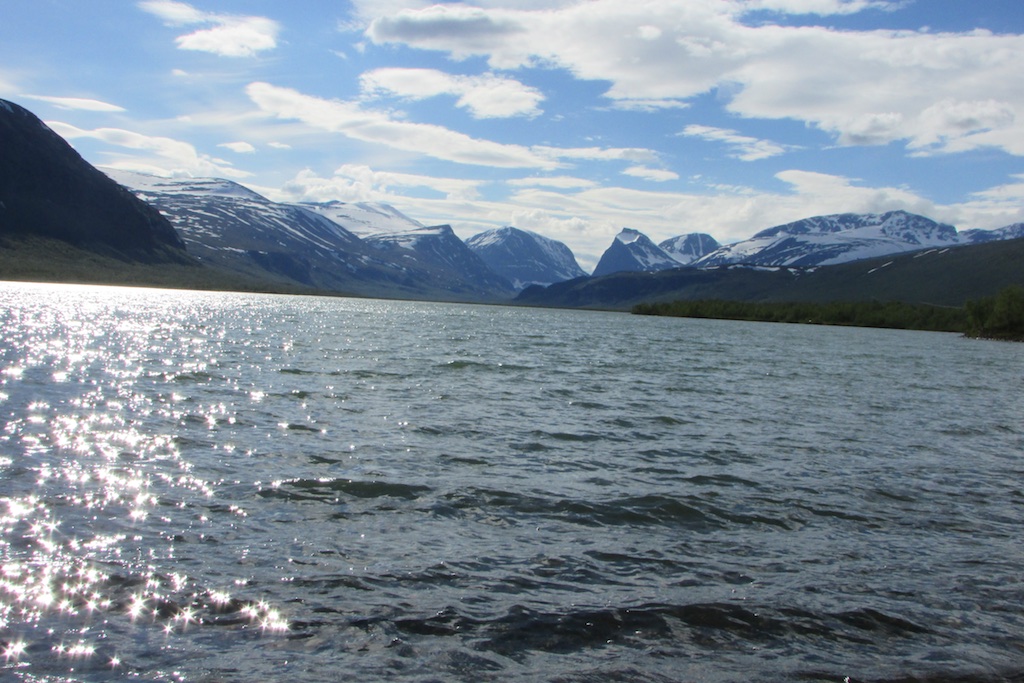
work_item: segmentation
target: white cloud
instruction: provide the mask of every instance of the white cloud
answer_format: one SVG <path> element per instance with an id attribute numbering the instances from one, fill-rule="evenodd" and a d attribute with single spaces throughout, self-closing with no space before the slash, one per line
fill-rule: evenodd
<path id="1" fill-rule="evenodd" d="M 786 147 L 771 141 L 741 135 L 735 130 L 699 125 L 688 125 L 681 134 L 687 136 L 696 137 L 713 142 L 722 142 L 732 148 L 734 157 L 745 161 L 752 161 L 768 158 L 782 154 L 786 151 Z"/>
<path id="2" fill-rule="evenodd" d="M 635 163 L 655 162 L 659 159 L 656 151 L 643 148 L 606 148 L 598 147 L 576 148 L 563 148 L 544 146 L 533 146 L 534 150 L 553 159 L 568 159 L 584 161 L 627 161 Z"/>
<path id="3" fill-rule="evenodd" d="M 513 79 L 490 74 L 475 76 L 454 75 L 431 69 L 405 68 L 383 68 L 365 73 L 361 78 L 363 90 L 371 95 L 392 94 L 411 99 L 423 99 L 439 95 L 452 95 L 458 98 L 457 105 L 469 110 L 475 118 L 499 118 L 521 116 L 533 117 L 540 114 L 539 104 L 545 99 L 540 92 Z"/>
<path id="4" fill-rule="evenodd" d="M 235 142 L 231 142 L 218 144 L 218 147 L 222 147 L 230 150 L 236 153 L 243 154 L 250 154 L 255 152 L 256 148 L 250 143 L 242 141 L 237 141 Z"/>
<path id="5" fill-rule="evenodd" d="M 1011 177 L 1015 179 L 1012 183 L 1005 184 L 975 193 L 975 196 L 986 199 L 1001 202 L 1009 202 L 1024 205 L 1024 174 L 1017 174 Z"/>
<path id="6" fill-rule="evenodd" d="M 655 151 L 639 148 L 561 148 L 546 146 L 527 147 L 475 138 L 441 126 L 404 121 L 395 118 L 388 112 L 369 109 L 354 101 L 327 100 L 269 84 L 256 82 L 246 87 L 246 92 L 263 112 L 281 119 L 300 121 L 310 127 L 347 136 L 352 139 L 378 144 L 455 163 L 503 168 L 532 168 L 551 170 L 563 167 L 568 160 L 651 162 L 659 158 Z"/>
<path id="7" fill-rule="evenodd" d="M 447 201 L 478 200 L 481 181 L 449 178 L 381 171 L 377 171 L 368 166 L 352 164 L 339 167 L 330 178 L 321 177 L 308 169 L 301 172 L 282 189 L 290 201 L 392 201 L 396 196 L 391 192 L 397 188 L 424 188 L 440 193 Z"/>
<path id="8" fill-rule="evenodd" d="M 840 15 L 857 13 L 869 9 L 894 9 L 905 3 L 905 0 L 760 0 L 748 0 L 748 6 L 752 9 L 760 9 L 792 14 Z"/>
<path id="9" fill-rule="evenodd" d="M 667 109 L 685 109 L 690 107 L 690 104 L 682 100 L 668 98 L 654 99 L 628 98 L 614 100 L 613 105 L 615 109 L 627 111 L 655 112 Z"/>
<path id="10" fill-rule="evenodd" d="M 554 176 L 548 177 L 533 176 L 529 177 L 513 179 L 506 182 L 509 186 L 516 187 L 545 187 L 567 189 L 574 189 L 594 187 L 598 184 L 591 180 L 568 176 Z"/>
<path id="11" fill-rule="evenodd" d="M 100 112 L 108 112 L 113 113 L 126 111 L 123 107 L 116 105 L 93 99 L 84 98 L 62 97 L 43 96 L 33 95 L 22 95 L 21 97 L 28 99 L 50 103 L 61 109 Z"/>
<path id="12" fill-rule="evenodd" d="M 280 25 L 269 18 L 250 16 L 220 14 L 201 11 L 185 3 L 172 0 L 145 0 L 137 5 L 142 9 L 161 18 L 169 25 L 178 26 L 209 25 L 210 26 L 178 37 L 176 43 L 180 49 L 207 52 L 221 56 L 236 57 L 250 57 L 264 51 L 276 48 Z"/>
<path id="13" fill-rule="evenodd" d="M 9 97 L 20 90 L 14 83 L 13 81 L 7 80 L 8 76 L 0 69 L 0 96 Z"/>
<path id="14" fill-rule="evenodd" d="M 833 136 L 842 145 L 873 145 L 904 141 L 914 154 L 949 153 L 990 146 L 1024 155 L 1024 89 L 1018 87 L 1020 66 L 1024 61 L 1024 36 L 1011 34 L 840 30 L 821 26 L 747 25 L 743 19 L 753 11 L 824 15 L 899 7 L 900 3 L 862 0 L 595 0 L 524 10 L 510 0 L 486 2 L 484 6 L 404 4 L 406 8 L 377 16 L 369 24 L 366 35 L 377 44 L 392 43 L 445 52 L 455 59 L 483 56 L 495 70 L 527 67 L 565 69 L 581 80 L 609 82 L 605 96 L 622 108 L 653 109 L 660 103 L 674 107 L 715 90 L 728 96 L 727 109 L 743 117 L 802 121 Z M 360 5 L 365 17 L 372 12 L 372 4 Z"/>
<path id="15" fill-rule="evenodd" d="M 458 163 L 511 168 L 535 167 L 548 169 L 558 167 L 558 163 L 519 145 L 508 145 L 473 138 L 440 126 L 395 120 L 388 113 L 366 109 L 357 103 L 319 98 L 265 83 L 251 83 L 245 91 L 263 112 L 283 119 L 298 120 L 314 128 L 344 135 L 350 138 Z"/>
<path id="16" fill-rule="evenodd" d="M 68 141 L 83 138 L 95 139 L 114 146 L 155 155 L 154 157 L 136 155 L 122 156 L 104 165 L 125 170 L 134 170 L 162 175 L 217 176 L 235 178 L 249 177 L 253 174 L 232 167 L 228 162 L 206 155 L 199 154 L 191 144 L 170 138 L 157 136 L 150 136 L 122 129 L 112 128 L 102 128 L 87 130 L 62 122 L 51 121 L 46 124 Z"/>
<path id="17" fill-rule="evenodd" d="M 674 172 L 661 169 L 654 169 L 643 166 L 635 166 L 627 168 L 623 172 L 624 175 L 636 177 L 655 182 L 664 182 L 678 179 L 680 177 Z"/>
<path id="18" fill-rule="evenodd" d="M 161 18 L 169 25 L 180 26 L 205 22 L 207 14 L 183 2 L 176 2 L 172 0 L 147 0 L 139 3 L 140 8 Z"/>

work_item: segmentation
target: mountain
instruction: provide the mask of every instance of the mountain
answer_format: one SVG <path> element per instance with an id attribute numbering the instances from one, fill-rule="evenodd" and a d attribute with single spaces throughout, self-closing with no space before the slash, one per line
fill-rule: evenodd
<path id="1" fill-rule="evenodd" d="M 838 214 L 814 217 L 763 230 L 747 240 L 724 246 L 694 262 L 696 267 L 705 267 L 735 264 L 759 266 L 806 266 L 828 265 L 915 250 L 931 246 L 952 246 L 959 243 L 958 233 L 953 226 L 938 223 L 928 218 L 903 211 L 894 211 L 882 214 Z"/>
<path id="2" fill-rule="evenodd" d="M 723 266 L 707 268 L 681 268 L 651 273 L 623 272 L 588 279 L 527 288 L 516 298 L 515 303 L 527 305 L 627 310 L 638 303 L 680 300 L 715 299 L 756 302 L 898 301 L 960 307 L 967 301 L 994 296 L 1009 285 L 1024 286 L 1024 238 L 962 246 L 933 248 L 821 267 L 767 267 Z"/>
<path id="3" fill-rule="evenodd" d="M 496 278 L 478 260 L 462 270 L 451 264 L 441 267 L 427 259 L 395 251 L 394 245 L 363 240 L 338 221 L 345 219 L 366 231 L 376 220 L 392 229 L 406 225 L 411 231 L 427 231 L 429 237 L 444 232 L 439 229 L 428 230 L 389 207 L 354 206 L 336 203 L 332 206 L 276 203 L 232 181 L 217 179 L 164 179 L 137 173 L 109 170 L 111 177 L 131 188 L 141 198 L 158 208 L 177 228 L 192 254 L 203 262 L 241 274 L 317 290 L 368 296 L 478 300 L 507 299 L 513 293 L 508 283 L 490 282 L 477 271 L 484 270 L 489 278 Z M 446 247 L 452 253 L 469 251 L 452 233 Z"/>
<path id="4" fill-rule="evenodd" d="M 680 267 L 679 263 L 646 236 L 634 229 L 623 228 L 600 259 L 592 275 L 596 277 L 620 271 L 637 272 L 649 272 Z"/>
<path id="5" fill-rule="evenodd" d="M 658 246 L 681 265 L 688 265 L 700 258 L 720 248 L 719 242 L 713 236 L 703 233 L 691 233 L 685 235 L 674 237 L 662 242 Z"/>
<path id="6" fill-rule="evenodd" d="M 11 102 L 0 100 L 0 237 L 6 241 L 55 240 L 75 248 L 130 262 L 145 263 L 189 263 L 185 246 L 170 223 L 156 210 L 140 200 L 83 159 L 69 144 L 29 111 Z"/>
<path id="7" fill-rule="evenodd" d="M 359 235 L 365 244 L 374 248 L 377 255 L 425 277 L 427 287 L 446 299 L 484 299 L 497 301 L 510 299 L 517 292 L 510 282 L 494 271 L 458 237 L 449 225 L 426 226 L 405 216 L 392 207 L 383 204 L 330 202 L 325 204 L 302 204 Z"/>
<path id="8" fill-rule="evenodd" d="M 532 284 L 549 284 L 586 276 L 569 248 L 564 244 L 532 232 L 510 227 L 504 227 L 499 229 L 486 231 L 469 238 L 466 242 L 467 246 L 485 262 L 491 269 L 511 282 L 516 289 L 520 290 Z"/>
<path id="9" fill-rule="evenodd" d="M 484 293 L 492 299 L 507 299 L 514 295 L 515 290 L 511 283 L 495 272 L 457 236 L 449 225 L 431 226 L 402 231 L 378 234 L 365 238 L 368 244 L 387 254 L 396 261 L 415 265 L 428 274 L 433 285 L 437 290 L 450 292 L 455 295 L 466 295 Z"/>
<path id="10" fill-rule="evenodd" d="M 1024 235 L 1024 223 L 1019 223 L 993 230 L 985 230 L 977 229 L 964 231 L 960 233 L 960 239 L 962 243 L 971 244 L 975 244 L 992 241 L 1022 238 Z"/>
<path id="11" fill-rule="evenodd" d="M 338 201 L 331 201 L 323 203 L 304 203 L 296 205 L 316 212 L 329 218 L 361 238 L 365 238 L 383 234 L 396 233 L 425 227 L 423 224 L 403 214 L 392 206 L 386 204 L 365 202 L 349 203 Z"/>

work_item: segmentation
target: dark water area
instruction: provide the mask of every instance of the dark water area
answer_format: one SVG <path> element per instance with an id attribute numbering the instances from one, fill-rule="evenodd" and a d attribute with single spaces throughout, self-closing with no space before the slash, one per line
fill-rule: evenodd
<path id="1" fill-rule="evenodd" d="M 636 317 L 618 314 L 418 303 L 4 283 L 0 296 L 0 681 L 48 681 L 833 681 L 1024 682 L 1024 345 L 968 340 L 949 334 Z"/>

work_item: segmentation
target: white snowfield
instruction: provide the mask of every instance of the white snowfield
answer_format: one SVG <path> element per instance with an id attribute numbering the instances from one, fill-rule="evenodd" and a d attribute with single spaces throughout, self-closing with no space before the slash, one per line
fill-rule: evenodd
<path id="1" fill-rule="evenodd" d="M 421 223 L 403 214 L 396 209 L 386 204 L 358 203 L 347 203 L 335 201 L 324 203 L 304 203 L 298 205 L 326 216 L 361 238 L 368 238 L 382 235 L 425 234 L 440 234 L 440 228 L 427 228 Z"/>

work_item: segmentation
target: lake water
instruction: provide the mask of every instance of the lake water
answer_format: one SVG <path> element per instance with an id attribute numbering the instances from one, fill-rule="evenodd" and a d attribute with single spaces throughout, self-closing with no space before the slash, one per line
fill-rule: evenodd
<path id="1" fill-rule="evenodd" d="M 947 334 L 638 317 L 621 314 L 420 303 L 1 283 L 0 293 L 0 679 L 16 681 L 672 681 L 1022 681 L 1024 667 L 1024 345 L 967 340 Z"/>

